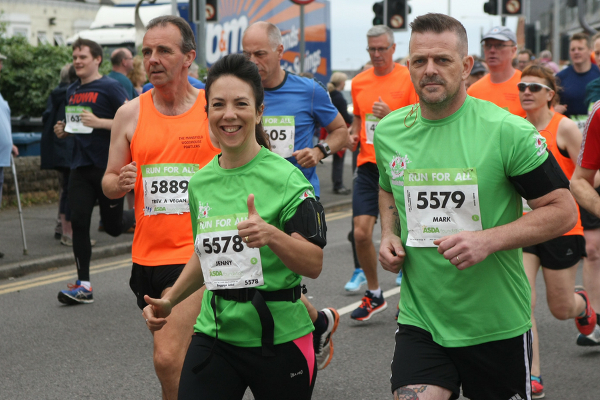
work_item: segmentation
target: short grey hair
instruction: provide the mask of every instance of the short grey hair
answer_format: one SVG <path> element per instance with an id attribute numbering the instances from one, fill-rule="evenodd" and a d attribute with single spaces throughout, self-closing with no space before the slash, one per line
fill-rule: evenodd
<path id="1" fill-rule="evenodd" d="M 68 63 L 62 67 L 60 71 L 60 83 L 64 83 L 63 84 L 67 83 L 71 83 L 70 80 L 70 78 L 69 71 L 72 65 L 72 63 Z"/>
<path id="2" fill-rule="evenodd" d="M 367 38 L 376 37 L 386 34 L 388 35 L 388 40 L 390 45 L 395 43 L 394 39 L 394 35 L 392 29 L 385 25 L 376 25 L 374 26 L 368 30 L 367 34 Z"/>
<path id="3" fill-rule="evenodd" d="M 196 44 L 194 36 L 190 26 L 186 20 L 180 17 L 171 15 L 166 15 L 153 18 L 146 27 L 146 32 L 156 27 L 165 27 L 169 24 L 171 24 L 178 28 L 182 37 L 182 40 L 179 46 L 182 53 L 186 54 L 196 49 Z"/>
<path id="4" fill-rule="evenodd" d="M 248 30 L 260 28 L 264 30 L 267 35 L 269 43 L 273 51 L 275 51 L 279 45 L 283 45 L 283 41 L 280 29 L 275 25 L 271 23 L 264 21 L 258 21 L 248 27 L 244 33 L 244 36 Z"/>
<path id="5" fill-rule="evenodd" d="M 198 72 L 199 70 L 199 66 L 196 62 L 192 62 L 189 68 L 189 71 L 192 72 Z"/>

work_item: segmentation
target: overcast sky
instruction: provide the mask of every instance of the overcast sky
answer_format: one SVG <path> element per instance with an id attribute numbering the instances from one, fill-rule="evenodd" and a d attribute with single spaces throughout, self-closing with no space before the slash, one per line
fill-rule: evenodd
<path id="1" fill-rule="evenodd" d="M 374 15 L 372 7 L 376 0 L 330 0 L 331 6 L 332 65 L 332 69 L 357 69 L 368 61 L 366 33 L 371 26 Z M 500 17 L 489 15 L 483 12 L 483 5 L 487 0 L 409 0 L 412 12 L 409 17 L 409 22 L 417 16 L 431 12 L 447 13 L 449 1 L 451 8 L 451 16 L 462 22 L 467 31 L 469 39 L 469 54 L 480 54 L 479 42 L 482 33 L 484 34 L 494 26 L 500 25 Z M 397 44 L 394 58 L 399 58 L 407 55 L 408 49 L 409 32 L 395 33 L 395 40 Z M 514 31 L 516 27 L 517 18 L 509 17 L 506 24 Z"/>

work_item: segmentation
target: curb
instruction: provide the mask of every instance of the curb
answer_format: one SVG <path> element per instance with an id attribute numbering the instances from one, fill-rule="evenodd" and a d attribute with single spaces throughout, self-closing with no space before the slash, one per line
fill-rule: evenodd
<path id="1" fill-rule="evenodd" d="M 52 268 L 65 266 L 74 263 L 72 252 L 48 257 L 44 257 L 38 259 L 10 264 L 0 267 L 0 279 L 7 279 L 11 277 L 19 277 L 30 273 L 42 271 Z M 130 253 L 132 246 L 132 241 L 113 245 L 103 246 L 92 249 L 92 260 L 99 259 Z"/>
<path id="2" fill-rule="evenodd" d="M 7 279 L 13 277 L 19 277 L 31 273 L 47 270 L 53 268 L 66 266 L 73 263 L 73 254 L 70 252 L 52 256 L 10 264 L 0 267 L 0 280 Z M 132 241 L 128 242 L 94 248 L 92 250 L 92 260 L 94 260 L 116 256 L 124 254 L 131 253 L 132 245 Z M 324 207 L 325 212 L 329 213 L 343 210 L 351 206 L 353 200 L 349 199 L 330 203 Z"/>

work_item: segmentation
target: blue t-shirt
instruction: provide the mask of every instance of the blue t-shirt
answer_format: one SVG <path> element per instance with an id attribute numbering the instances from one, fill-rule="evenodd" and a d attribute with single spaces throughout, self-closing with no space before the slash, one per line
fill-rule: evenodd
<path id="1" fill-rule="evenodd" d="M 280 85 L 274 88 L 265 88 L 264 109 L 263 116 L 295 116 L 295 136 L 294 151 L 313 147 L 312 139 L 318 123 L 322 128 L 327 126 L 338 116 L 338 111 L 332 103 L 326 90 L 315 80 L 291 74 L 286 71 L 284 80 Z M 308 168 L 301 168 L 294 157 L 290 157 L 286 159 L 300 169 L 315 189 L 315 195 L 320 197 L 320 187 L 316 167 Z"/>
<path id="2" fill-rule="evenodd" d="M 82 86 L 80 79 L 70 85 L 67 91 L 67 100 L 69 105 L 90 107 L 94 115 L 99 118 L 113 119 L 119 107 L 124 104 L 127 99 L 127 95 L 119 82 L 106 76 Z M 73 135 L 75 139 L 71 169 L 87 166 L 94 166 L 105 169 L 107 165 L 110 141 L 110 131 L 103 129 L 94 129 L 91 134 L 77 134 Z"/>
<path id="3" fill-rule="evenodd" d="M 134 87 L 132 83 L 127 76 L 119 72 L 111 71 L 107 76 L 118 81 L 124 88 L 127 95 L 127 100 L 131 100 L 139 96 L 137 92 L 136 92 Z"/>
<path id="4" fill-rule="evenodd" d="M 12 149 L 13 141 L 12 143 L 11 122 L 11 109 L 0 93 L 0 167 L 6 167 L 10 166 L 10 156 Z"/>
<path id="5" fill-rule="evenodd" d="M 194 87 L 198 89 L 205 89 L 205 84 L 199 80 L 195 78 L 188 76 L 188 80 L 190 84 Z M 150 90 L 154 87 L 152 83 L 148 83 L 144 85 L 142 89 L 142 93 L 144 93 Z"/>
<path id="6" fill-rule="evenodd" d="M 588 104 L 586 104 L 585 99 L 586 94 L 585 89 L 590 82 L 600 77 L 600 70 L 597 65 L 592 64 L 591 69 L 584 73 L 578 73 L 574 70 L 573 66 L 569 66 L 558 73 L 556 77 L 560 79 L 558 83 L 562 90 L 560 93 L 560 104 L 568 105 L 565 114 L 568 117 L 576 115 L 588 115 Z"/>

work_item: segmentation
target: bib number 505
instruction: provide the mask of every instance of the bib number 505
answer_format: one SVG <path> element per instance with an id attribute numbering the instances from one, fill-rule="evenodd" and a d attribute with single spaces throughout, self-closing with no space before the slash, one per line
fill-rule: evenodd
<path id="1" fill-rule="evenodd" d="M 430 209 L 446 208 L 447 204 L 450 198 L 454 204 L 456 204 L 455 208 L 460 208 L 463 204 L 465 200 L 465 195 L 462 191 L 446 192 L 437 192 L 433 191 L 431 192 L 418 192 L 417 203 L 417 208 L 420 209 L 432 208 Z M 429 193 L 429 199 L 427 196 Z"/>

